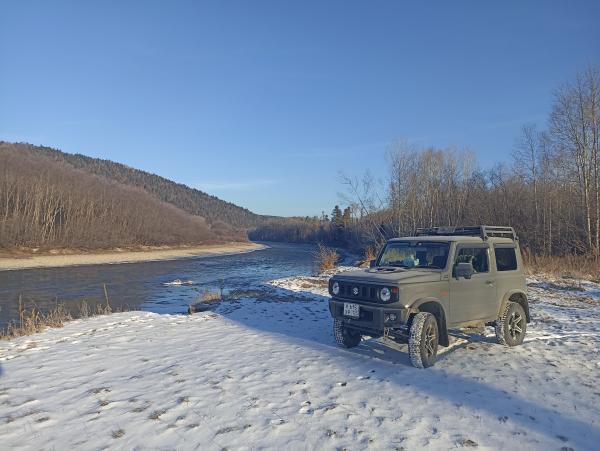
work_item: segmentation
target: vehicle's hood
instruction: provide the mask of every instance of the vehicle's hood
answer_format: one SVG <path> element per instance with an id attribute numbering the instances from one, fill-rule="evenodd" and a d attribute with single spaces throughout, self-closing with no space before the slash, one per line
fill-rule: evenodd
<path id="1" fill-rule="evenodd" d="M 426 282 L 435 282 L 441 280 L 441 273 L 436 271 L 426 270 L 394 268 L 396 269 L 382 268 L 368 268 L 370 269 L 359 270 L 341 273 L 332 277 L 336 280 L 356 282 L 371 283 L 398 284 L 417 283 Z"/>

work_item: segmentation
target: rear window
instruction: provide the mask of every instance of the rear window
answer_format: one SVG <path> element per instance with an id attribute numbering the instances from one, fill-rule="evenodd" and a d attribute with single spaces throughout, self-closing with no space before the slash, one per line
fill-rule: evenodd
<path id="1" fill-rule="evenodd" d="M 495 250 L 496 261 L 497 271 L 508 271 L 517 269 L 517 262 L 515 248 L 496 247 Z"/>

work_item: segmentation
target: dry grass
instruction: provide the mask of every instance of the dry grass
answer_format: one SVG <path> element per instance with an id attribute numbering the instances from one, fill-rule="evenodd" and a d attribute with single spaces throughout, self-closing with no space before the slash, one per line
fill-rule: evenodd
<path id="1" fill-rule="evenodd" d="M 10 339 L 26 335 L 30 335 L 41 331 L 48 327 L 62 327 L 65 323 L 73 318 L 63 303 L 56 303 L 54 307 L 47 313 L 42 313 L 35 305 L 28 310 L 23 305 L 22 299 L 19 299 L 19 319 L 18 323 L 9 323 L 6 329 L 0 332 L 0 339 Z"/>
<path id="2" fill-rule="evenodd" d="M 217 302 L 222 300 L 223 296 L 222 291 L 212 291 L 207 289 L 201 294 L 201 298 L 202 302 Z"/>
<path id="3" fill-rule="evenodd" d="M 370 262 L 372 260 L 376 259 L 378 255 L 377 251 L 374 247 L 370 246 L 364 250 L 364 261 Z"/>
<path id="4" fill-rule="evenodd" d="M 221 285 L 219 291 L 215 291 L 207 289 L 200 293 L 194 303 L 188 305 L 188 314 L 205 311 L 211 309 L 218 303 L 225 299 L 224 292 L 224 282 L 221 282 Z"/>
<path id="5" fill-rule="evenodd" d="M 523 257 L 527 270 L 528 274 L 537 274 L 542 273 L 552 275 L 557 277 L 578 278 L 588 279 L 593 281 L 600 282 L 600 260 L 590 256 L 575 256 L 571 255 L 563 256 L 536 256 L 529 252 L 523 250 Z"/>
<path id="6" fill-rule="evenodd" d="M 363 256 L 361 260 L 358 261 L 357 266 L 364 268 L 369 267 L 371 261 L 376 259 L 378 255 L 377 252 L 376 248 L 370 246 L 366 248 L 365 248 L 363 252 Z"/>
<path id="7" fill-rule="evenodd" d="M 335 268 L 338 260 L 339 256 L 336 250 L 323 245 L 324 244 L 319 244 L 317 250 L 315 254 L 315 258 L 318 268 L 319 272 L 321 272 Z"/>
<path id="8" fill-rule="evenodd" d="M 42 312 L 35 304 L 28 308 L 25 307 L 20 296 L 19 303 L 19 318 L 18 322 L 11 322 L 4 330 L 0 329 L 0 340 L 9 340 L 23 336 L 31 335 L 42 331 L 49 327 L 56 328 L 63 327 L 65 323 L 74 319 L 72 312 L 68 309 L 64 303 L 57 301 L 53 307 L 46 312 Z M 85 300 L 80 303 L 78 307 L 79 313 L 78 317 L 85 318 L 91 316 L 111 314 L 113 310 L 108 301 L 108 296 L 105 304 L 97 304 L 95 310 L 91 309 Z"/>

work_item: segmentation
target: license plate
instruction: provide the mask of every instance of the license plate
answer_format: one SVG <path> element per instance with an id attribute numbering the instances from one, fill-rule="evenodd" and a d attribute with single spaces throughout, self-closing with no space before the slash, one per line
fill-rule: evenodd
<path id="1" fill-rule="evenodd" d="M 343 312 L 344 316 L 350 316 L 348 317 L 358 318 L 359 316 L 359 306 L 358 304 L 348 303 L 344 303 L 344 307 Z"/>

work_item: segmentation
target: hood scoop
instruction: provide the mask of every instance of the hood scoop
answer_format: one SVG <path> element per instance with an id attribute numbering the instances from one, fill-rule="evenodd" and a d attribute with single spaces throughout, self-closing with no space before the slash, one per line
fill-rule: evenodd
<path id="1" fill-rule="evenodd" d="M 370 273 L 390 273 L 401 272 L 406 271 L 402 268 L 392 267 L 378 267 L 376 268 L 372 268 L 367 271 Z"/>

